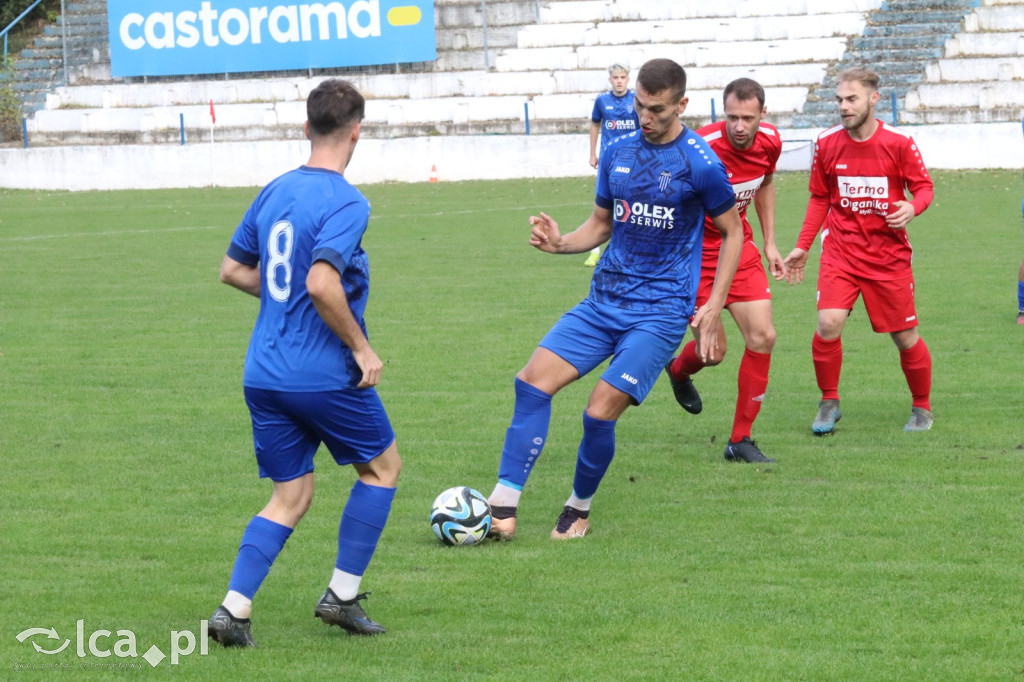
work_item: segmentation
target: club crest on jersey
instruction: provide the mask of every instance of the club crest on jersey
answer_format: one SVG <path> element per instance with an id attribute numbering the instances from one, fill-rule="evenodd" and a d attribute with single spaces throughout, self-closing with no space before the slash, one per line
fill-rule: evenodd
<path id="1" fill-rule="evenodd" d="M 641 227 L 648 227 L 669 230 L 674 229 L 674 207 L 668 207 L 640 202 L 630 203 L 624 200 L 616 199 L 614 203 L 614 220 L 626 224 Z"/>
<path id="2" fill-rule="evenodd" d="M 670 171 L 664 169 L 659 175 L 659 188 L 662 192 L 666 191 L 672 179 L 672 175 Z"/>

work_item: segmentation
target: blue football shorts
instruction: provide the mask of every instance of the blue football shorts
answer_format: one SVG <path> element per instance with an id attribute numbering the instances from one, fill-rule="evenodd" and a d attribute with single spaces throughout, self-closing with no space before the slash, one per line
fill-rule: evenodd
<path id="1" fill-rule="evenodd" d="M 602 304 L 588 298 L 563 315 L 539 344 L 573 365 L 581 377 L 587 374 L 608 358 L 612 358 L 608 367 L 601 375 L 601 379 L 632 398 L 639 405 L 649 393 L 664 367 L 682 340 L 688 323 L 686 316 L 628 310 Z"/>
<path id="2" fill-rule="evenodd" d="M 251 417 L 254 446 L 260 477 L 283 483 L 314 471 L 313 458 L 322 442 L 339 465 L 368 462 L 384 452 L 396 439 L 382 402 L 374 388 L 313 392 L 286 392 L 244 387 L 244 393 Z"/>

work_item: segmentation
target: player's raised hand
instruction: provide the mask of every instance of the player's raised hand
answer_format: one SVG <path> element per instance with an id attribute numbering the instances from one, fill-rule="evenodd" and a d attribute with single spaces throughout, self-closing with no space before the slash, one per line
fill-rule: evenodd
<path id="1" fill-rule="evenodd" d="M 808 252 L 802 249 L 794 248 L 783 261 L 783 264 L 786 269 L 785 276 L 786 280 L 790 285 L 801 282 L 803 278 Z"/>
<path id="2" fill-rule="evenodd" d="M 764 253 L 769 265 L 769 272 L 774 276 L 777 281 L 781 280 L 787 275 L 788 269 L 777 248 L 774 244 L 769 244 L 764 246 Z"/>
<path id="3" fill-rule="evenodd" d="M 530 244 L 535 247 L 543 251 L 550 253 L 556 253 L 561 243 L 561 236 L 557 222 L 545 213 L 540 212 L 540 217 L 532 216 L 528 219 L 531 225 L 531 231 Z"/>
<path id="4" fill-rule="evenodd" d="M 916 212 L 912 204 L 906 201 L 898 201 L 893 204 L 895 211 L 886 216 L 886 222 L 891 229 L 905 229 L 911 220 L 916 216 Z"/>
<path id="5" fill-rule="evenodd" d="M 371 347 L 368 345 L 357 351 L 353 349 L 353 356 L 359 368 L 362 372 L 362 378 L 357 388 L 362 389 L 375 386 L 379 383 L 382 375 L 383 364 Z"/>

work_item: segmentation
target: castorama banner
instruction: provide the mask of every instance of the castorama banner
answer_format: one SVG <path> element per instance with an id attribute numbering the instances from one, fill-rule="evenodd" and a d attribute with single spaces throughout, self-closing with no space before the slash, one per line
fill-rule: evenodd
<path id="1" fill-rule="evenodd" d="M 343 2 L 290 3 L 286 0 L 107 0 L 112 76 L 174 75 L 323 68 L 436 60 L 433 0 L 354 0 Z"/>

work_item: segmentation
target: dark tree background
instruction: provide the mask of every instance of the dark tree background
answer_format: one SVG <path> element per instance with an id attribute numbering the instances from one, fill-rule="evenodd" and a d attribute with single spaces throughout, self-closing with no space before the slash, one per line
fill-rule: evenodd
<path id="1" fill-rule="evenodd" d="M 52 17 L 59 12 L 60 4 L 59 0 L 45 0 L 16 26 L 11 32 L 23 31 L 31 26 Z M 34 0 L 0 0 L 0 31 L 5 28 L 27 8 L 31 5 Z"/>

